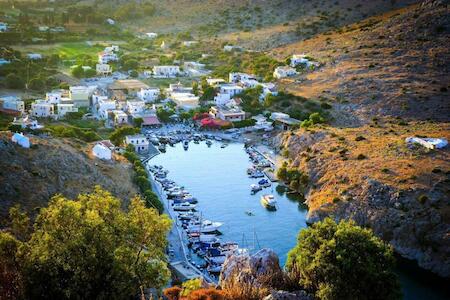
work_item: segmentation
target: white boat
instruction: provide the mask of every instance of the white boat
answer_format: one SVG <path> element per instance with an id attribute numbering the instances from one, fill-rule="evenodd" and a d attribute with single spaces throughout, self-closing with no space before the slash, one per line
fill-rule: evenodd
<path id="1" fill-rule="evenodd" d="M 237 253 L 239 249 L 239 247 L 237 243 L 229 242 L 228 243 L 224 243 L 219 247 L 219 251 L 223 254 L 227 256 Z"/>
<path id="2" fill-rule="evenodd" d="M 217 236 L 214 234 L 205 234 L 191 233 L 193 234 L 189 234 L 190 239 L 195 241 L 206 242 L 218 241 Z"/>
<path id="3" fill-rule="evenodd" d="M 216 136 L 213 138 L 217 141 L 222 141 L 222 138 L 218 136 Z"/>
<path id="4" fill-rule="evenodd" d="M 219 256 L 210 256 L 212 257 L 206 256 L 205 259 L 209 264 L 222 264 L 224 263 L 226 259 L 226 255 L 221 255 Z"/>
<path id="5" fill-rule="evenodd" d="M 179 204 L 177 204 L 173 205 L 173 210 L 176 211 L 189 211 L 194 210 L 196 206 L 195 204 L 191 204 L 187 202 Z"/>
<path id="6" fill-rule="evenodd" d="M 253 193 L 255 193 L 261 190 L 262 190 L 261 186 L 257 184 L 251 184 L 250 186 L 252 194 Z"/>
<path id="7" fill-rule="evenodd" d="M 207 140 L 206 143 L 206 145 L 211 146 L 212 144 L 213 143 L 209 140 Z"/>
<path id="8" fill-rule="evenodd" d="M 261 196 L 261 201 L 262 205 L 269 209 L 276 209 L 276 203 L 277 203 L 273 195 L 269 194 L 268 194 Z"/>
<path id="9" fill-rule="evenodd" d="M 200 225 L 200 222 L 190 223 L 192 224 L 188 225 L 187 231 L 190 232 L 198 232 L 205 233 L 218 231 L 219 229 L 223 224 L 219 222 L 213 222 L 208 220 L 204 220 Z"/>

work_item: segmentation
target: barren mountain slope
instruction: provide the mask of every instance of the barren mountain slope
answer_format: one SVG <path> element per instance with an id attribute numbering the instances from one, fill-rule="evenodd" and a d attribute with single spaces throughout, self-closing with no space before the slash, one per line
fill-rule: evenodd
<path id="1" fill-rule="evenodd" d="M 29 149 L 24 149 L 12 143 L 3 132 L 0 136 L 0 221 L 0 226 L 4 226 L 9 207 L 18 204 L 34 215 L 39 207 L 45 206 L 51 197 L 58 192 L 73 199 L 80 193 L 90 192 L 95 185 L 99 185 L 126 202 L 139 192 L 132 181 L 133 172 L 130 164 L 123 162 L 104 162 L 100 160 L 90 158 L 86 152 L 87 144 L 66 139 L 46 138 L 32 138 L 32 144 L 36 145 Z"/>
<path id="2" fill-rule="evenodd" d="M 420 5 L 416 5 L 366 20 L 326 35 L 320 35 L 309 40 L 274 49 L 271 53 L 281 60 L 294 53 L 305 53 L 325 64 L 318 70 L 302 75 L 300 79 L 285 81 L 280 84 L 295 94 L 311 98 L 325 97 L 335 102 L 337 109 L 367 120 L 375 116 L 398 116 L 420 120 L 432 119 L 442 121 L 450 121 L 449 85 L 450 81 L 449 69 L 450 51 L 450 7 L 442 1 L 427 1 Z"/>

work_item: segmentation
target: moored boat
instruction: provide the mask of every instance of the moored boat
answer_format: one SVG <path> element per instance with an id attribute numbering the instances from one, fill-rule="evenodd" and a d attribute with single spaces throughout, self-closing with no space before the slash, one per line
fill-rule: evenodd
<path id="1" fill-rule="evenodd" d="M 273 195 L 269 194 L 267 194 L 262 196 L 261 197 L 261 201 L 262 205 L 268 209 L 275 210 L 276 210 L 276 203 L 277 203 Z"/>
<path id="2" fill-rule="evenodd" d="M 196 206 L 195 204 L 191 204 L 187 202 L 183 202 L 185 203 L 175 204 L 173 206 L 173 210 L 176 211 L 189 211 L 194 210 Z"/>

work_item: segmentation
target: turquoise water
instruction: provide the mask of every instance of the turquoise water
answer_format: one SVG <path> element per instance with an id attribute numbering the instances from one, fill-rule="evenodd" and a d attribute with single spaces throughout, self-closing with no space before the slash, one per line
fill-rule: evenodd
<path id="1" fill-rule="evenodd" d="M 261 248 L 271 248 L 279 255 L 281 266 L 285 263 L 288 251 L 296 244 L 296 238 L 299 230 L 306 227 L 305 221 L 307 210 L 300 200 L 290 195 L 286 195 L 281 187 L 277 187 L 276 183 L 254 195 L 250 195 L 250 184 L 257 183 L 258 179 L 247 178 L 246 169 L 252 165 L 242 144 L 234 143 L 225 148 L 220 148 L 221 143 L 215 142 L 210 148 L 202 141 L 200 144 L 189 143 L 189 148 L 186 152 L 180 143 L 172 147 L 167 147 L 167 152 L 153 158 L 150 163 L 164 166 L 169 172 L 168 177 L 186 188 L 195 197 L 199 199 L 198 208 L 202 213 L 204 218 L 225 223 L 221 229 L 223 241 L 234 241 L 255 251 Z M 426 275 L 419 274 L 419 271 L 402 266 L 398 271 L 401 279 L 405 299 L 446 299 L 440 286 L 436 287 L 433 283 L 425 281 Z M 277 211 L 268 211 L 260 203 L 260 196 L 266 193 L 270 193 L 274 195 L 277 201 Z M 248 216 L 245 211 L 251 211 L 255 216 Z"/>

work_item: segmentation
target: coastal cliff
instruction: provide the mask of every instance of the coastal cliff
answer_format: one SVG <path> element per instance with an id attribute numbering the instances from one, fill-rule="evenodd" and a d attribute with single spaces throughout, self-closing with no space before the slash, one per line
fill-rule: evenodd
<path id="1" fill-rule="evenodd" d="M 314 223 L 330 215 L 336 219 L 353 219 L 360 225 L 372 228 L 375 234 L 392 245 L 401 256 L 417 261 L 420 267 L 427 269 L 444 277 L 450 277 L 450 209 L 450 189 L 450 148 L 430 150 L 414 145 L 407 145 L 404 141 L 406 137 L 413 135 L 450 138 L 449 124 L 441 124 L 411 123 L 406 126 L 392 122 L 386 123 L 356 128 L 341 129 L 329 127 L 320 127 L 309 130 L 300 130 L 278 136 L 276 143 L 280 150 L 289 154 L 290 167 L 308 175 L 309 181 L 305 196 L 309 208 L 308 223 Z"/>

